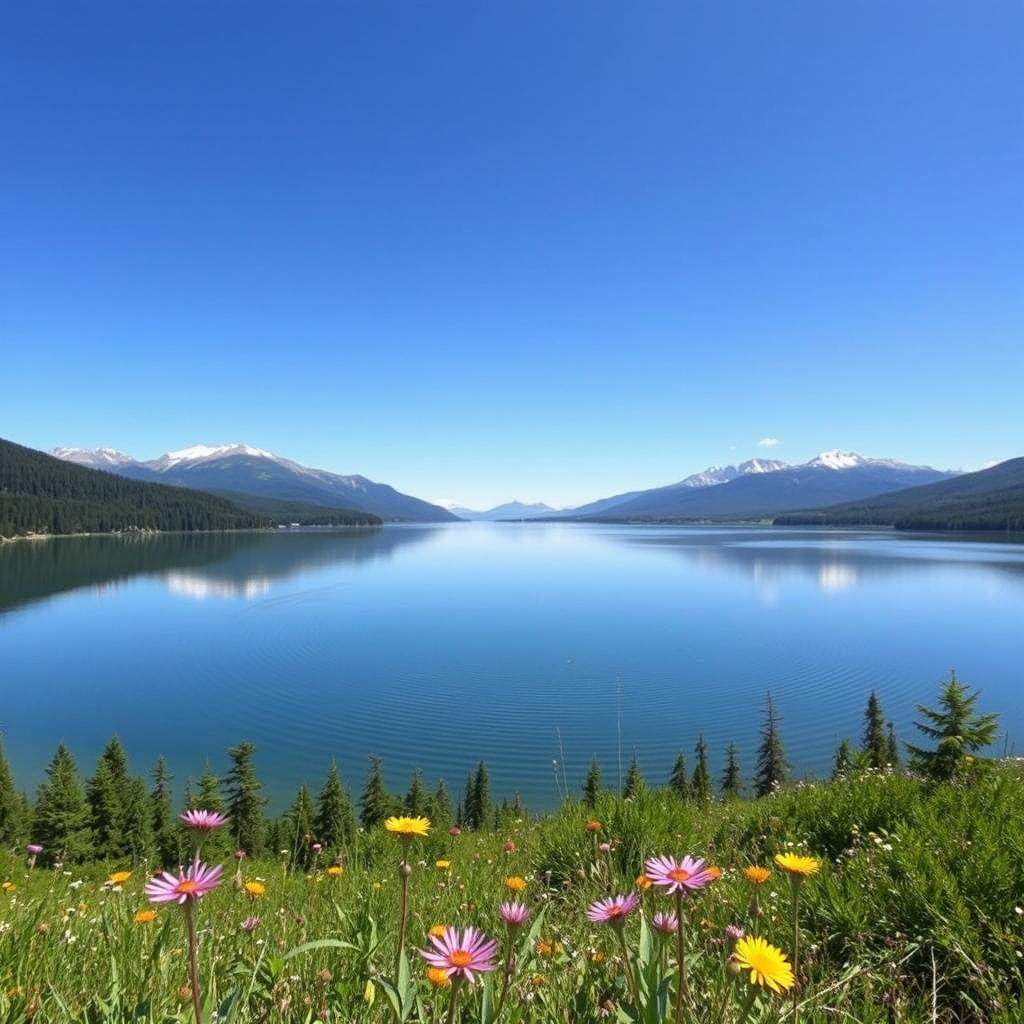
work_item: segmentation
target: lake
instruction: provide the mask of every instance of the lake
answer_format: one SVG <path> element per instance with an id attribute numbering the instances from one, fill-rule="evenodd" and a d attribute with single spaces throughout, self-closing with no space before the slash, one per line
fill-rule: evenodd
<path id="1" fill-rule="evenodd" d="M 4 684 L 0 730 L 19 785 L 34 791 L 58 740 L 68 743 L 87 774 L 108 737 L 117 732 L 140 773 L 163 752 L 181 784 L 202 772 L 207 757 L 219 772 L 227 746 L 246 737 L 257 745 L 257 767 L 278 812 L 303 780 L 318 789 L 331 755 L 358 796 L 370 751 L 382 757 L 389 785 L 404 791 L 412 768 L 421 767 L 429 784 L 443 775 L 456 800 L 468 771 L 483 757 L 498 797 L 518 792 L 534 810 L 553 805 L 562 786 L 576 792 L 594 754 L 613 785 L 635 749 L 647 780 L 663 782 L 680 747 L 691 765 L 694 742 L 704 732 L 717 777 L 726 745 L 735 740 L 750 778 L 765 693 L 777 700 L 787 753 L 798 773 L 825 772 L 841 737 L 859 738 L 865 698 L 875 687 L 901 738 L 910 739 L 915 702 L 930 702 L 951 668 L 983 692 L 982 708 L 1002 713 L 1000 751 L 1024 735 L 1024 704 L 1019 697 L 1024 656 L 1024 545 L 984 539 L 812 530 L 524 524 L 455 524 L 371 530 L 74 538 L 0 545 L 0 653 Z"/>

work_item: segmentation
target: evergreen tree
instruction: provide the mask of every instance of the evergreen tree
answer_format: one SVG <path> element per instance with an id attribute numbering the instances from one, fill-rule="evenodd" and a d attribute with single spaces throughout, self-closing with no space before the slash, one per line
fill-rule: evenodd
<path id="1" fill-rule="evenodd" d="M 854 752 L 848 739 L 844 738 L 841 742 L 835 753 L 833 761 L 832 779 L 835 780 L 850 772 L 854 765 Z"/>
<path id="2" fill-rule="evenodd" d="M 645 789 L 646 783 L 640 771 L 636 750 L 634 748 L 630 764 L 624 784 L 622 794 L 623 798 L 628 799 L 635 798 Z"/>
<path id="3" fill-rule="evenodd" d="M 232 764 L 226 779 L 227 810 L 230 820 L 229 825 L 238 848 L 244 850 L 249 857 L 257 858 L 263 854 L 265 847 L 265 811 L 266 801 L 262 794 L 262 786 L 256 776 L 253 765 L 255 746 L 246 740 L 227 750 Z"/>
<path id="4" fill-rule="evenodd" d="M 190 809 L 200 809 L 219 812 L 223 812 L 225 808 L 224 800 L 221 791 L 221 780 L 214 772 L 208 760 L 204 767 L 204 772 L 200 778 L 198 791 L 188 805 Z"/>
<path id="5" fill-rule="evenodd" d="M 46 861 L 75 864 L 89 859 L 93 853 L 90 823 L 90 811 L 74 759 L 69 750 L 61 743 L 46 770 L 47 780 L 39 787 L 33 823 L 33 841 L 43 844 Z"/>
<path id="6" fill-rule="evenodd" d="M 383 823 L 389 813 L 391 801 L 384 784 L 380 759 L 372 754 L 369 759 L 369 773 L 360 800 L 360 820 L 363 827 L 369 830 Z"/>
<path id="7" fill-rule="evenodd" d="M 878 770 L 884 769 L 886 762 L 886 746 L 885 721 L 881 705 L 876 693 L 872 691 L 869 696 L 864 715 L 864 729 L 861 747 L 868 767 Z"/>
<path id="8" fill-rule="evenodd" d="M 152 825 L 151 805 L 144 780 L 139 777 L 131 777 L 127 780 L 123 806 L 123 826 L 124 830 L 121 846 L 122 852 L 121 856 L 127 857 L 133 864 L 151 860 L 155 851 L 154 835 Z"/>
<path id="9" fill-rule="evenodd" d="M 696 762 L 691 784 L 691 788 L 694 799 L 702 803 L 708 803 L 711 799 L 711 782 L 707 756 L 707 748 L 705 738 L 701 734 L 695 747 L 695 754 Z"/>
<path id="10" fill-rule="evenodd" d="M 315 836 L 329 854 L 333 856 L 350 843 L 355 833 L 355 817 L 350 797 L 343 785 L 337 769 L 336 762 L 332 759 L 327 775 L 325 783 L 318 796 L 316 813 L 313 824 Z"/>
<path id="11" fill-rule="evenodd" d="M 511 812 L 514 819 L 524 819 L 526 816 L 526 809 L 518 790 L 514 795 L 513 801 L 511 807 Z"/>
<path id="12" fill-rule="evenodd" d="M 681 800 L 689 800 L 691 797 L 690 782 L 685 757 L 682 751 L 680 750 L 674 763 L 669 781 L 669 787 Z"/>
<path id="13" fill-rule="evenodd" d="M 463 811 L 466 825 L 476 831 L 486 827 L 491 815 L 491 804 L 489 774 L 485 762 L 481 760 L 478 765 L 476 772 L 467 781 L 467 791 Z"/>
<path id="14" fill-rule="evenodd" d="M 404 800 L 404 809 L 407 814 L 414 817 L 425 816 L 428 802 L 428 795 L 422 784 L 422 778 L 420 769 L 416 768 L 412 775 L 409 788 Z"/>
<path id="15" fill-rule="evenodd" d="M 154 841 L 155 852 L 158 863 L 166 869 L 171 870 L 182 862 L 182 852 L 181 833 L 173 814 L 172 791 L 172 777 L 164 757 L 160 756 L 151 774 L 154 786 L 149 796 L 151 827 Z"/>
<path id="16" fill-rule="evenodd" d="M 314 809 L 307 787 L 302 785 L 297 792 L 295 799 L 285 817 L 285 826 L 287 830 L 287 846 L 290 851 L 291 865 L 298 870 L 307 871 L 312 867 L 314 856 L 312 848 L 313 840 Z"/>
<path id="17" fill-rule="evenodd" d="M 598 761 L 595 755 L 582 787 L 584 796 L 584 801 L 587 806 L 591 808 L 596 807 L 601 791 L 601 769 Z"/>
<path id="18" fill-rule="evenodd" d="M 447 831 L 452 823 L 452 809 L 449 795 L 443 778 L 441 778 L 434 793 L 430 798 L 428 815 L 437 832 Z"/>
<path id="19" fill-rule="evenodd" d="M 736 798 L 740 796 L 745 785 L 742 775 L 735 744 L 730 742 L 726 754 L 726 762 L 721 779 L 721 788 L 723 795 L 729 798 Z"/>
<path id="20" fill-rule="evenodd" d="M 127 756 L 119 740 L 115 735 L 108 743 L 98 760 L 95 773 L 87 784 L 86 792 L 91 814 L 94 853 L 99 859 L 114 860 L 132 856 L 132 841 L 126 836 L 128 805 L 134 794 L 128 769 Z"/>
<path id="21" fill-rule="evenodd" d="M 773 699 L 769 691 L 767 698 L 764 723 L 761 732 L 761 742 L 758 749 L 756 784 L 756 796 L 761 797 L 769 795 L 787 781 L 789 769 L 779 732 L 780 719 L 776 711 Z"/>
<path id="22" fill-rule="evenodd" d="M 976 714 L 975 708 L 980 691 L 970 692 L 958 679 L 953 671 L 950 679 L 940 686 L 939 707 L 935 709 L 917 704 L 917 709 L 926 721 L 913 723 L 923 735 L 937 744 L 934 750 L 906 744 L 912 769 L 936 781 L 952 780 L 965 763 L 964 758 L 973 752 L 988 746 L 995 740 L 998 720 L 997 713 Z"/>
<path id="23" fill-rule="evenodd" d="M 889 721 L 887 725 L 886 748 L 886 752 L 885 756 L 887 765 L 894 771 L 898 770 L 901 765 L 901 756 L 893 722 Z"/>
<path id="24" fill-rule="evenodd" d="M 21 843 L 24 837 L 24 827 L 26 823 L 23 817 L 21 801 L 15 787 L 9 764 L 5 756 L 2 745 L 0 743 L 0 847 L 11 847 Z"/>

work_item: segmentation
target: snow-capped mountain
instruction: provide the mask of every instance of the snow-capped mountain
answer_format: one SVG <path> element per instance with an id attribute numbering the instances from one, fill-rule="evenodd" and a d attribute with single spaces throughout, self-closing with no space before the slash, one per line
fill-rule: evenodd
<path id="1" fill-rule="evenodd" d="M 541 502 L 533 503 L 525 503 L 514 500 L 484 511 L 474 510 L 461 506 L 451 505 L 447 506 L 450 511 L 460 518 L 472 521 L 494 521 L 539 518 L 549 516 L 556 513 L 555 509 Z"/>
<path id="2" fill-rule="evenodd" d="M 387 521 L 449 521 L 457 518 L 445 509 L 359 475 L 342 475 L 304 466 L 260 448 L 240 443 L 217 445 L 197 445 L 166 453 L 153 460 L 141 461 L 109 449 L 58 448 L 51 451 L 55 457 L 136 479 L 162 482 L 226 495 L 240 494 L 308 503 L 329 508 L 343 508 L 372 513 Z"/>
<path id="3" fill-rule="evenodd" d="M 700 472 L 690 475 L 674 486 L 697 487 L 713 486 L 730 481 L 744 475 L 774 472 L 788 467 L 786 463 L 777 460 L 755 459 L 735 465 L 721 466 L 712 466 Z"/>

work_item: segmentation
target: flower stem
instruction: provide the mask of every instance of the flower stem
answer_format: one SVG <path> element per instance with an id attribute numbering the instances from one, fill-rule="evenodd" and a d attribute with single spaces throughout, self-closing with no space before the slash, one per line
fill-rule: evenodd
<path id="1" fill-rule="evenodd" d="M 676 909 L 678 922 L 677 939 L 677 959 L 678 981 L 677 986 L 675 1020 L 676 1024 L 681 1024 L 682 1019 L 684 998 L 689 1003 L 689 992 L 686 972 L 685 957 L 686 953 L 685 944 L 685 921 L 683 905 L 683 896 L 681 890 L 676 892 Z"/>
<path id="2" fill-rule="evenodd" d="M 622 952 L 628 984 L 635 1007 L 639 1013 L 640 1005 L 639 994 L 631 960 L 629 954 L 624 934 L 624 927 L 620 926 L 614 928 L 617 934 Z"/>
<path id="3" fill-rule="evenodd" d="M 454 978 L 452 982 L 452 989 L 447 1017 L 447 1024 L 453 1024 L 456 1018 L 456 1012 L 458 996 L 461 985 L 461 978 Z"/>
<path id="4" fill-rule="evenodd" d="M 404 840 L 402 859 L 399 867 L 400 889 L 400 922 L 395 976 L 396 982 L 399 976 L 404 949 L 408 910 L 408 880 L 411 869 L 408 864 L 408 840 Z"/>
<path id="5" fill-rule="evenodd" d="M 740 1013 L 736 1020 L 736 1024 L 744 1024 L 748 1017 L 755 1000 L 756 992 L 756 986 L 750 985 L 747 997 L 742 1005 Z"/>
<path id="6" fill-rule="evenodd" d="M 799 984 L 799 911 L 800 881 L 796 876 L 792 876 L 792 948 L 794 983 L 792 988 L 793 1008 L 792 1019 L 794 1024 L 799 1024 L 799 998 L 798 994 Z"/>
<path id="7" fill-rule="evenodd" d="M 514 968 L 514 955 L 515 935 L 510 927 L 507 938 L 508 944 L 504 968 L 503 985 L 495 1011 L 493 1020 L 495 1020 L 500 1016 L 511 985 L 511 980 Z"/>
<path id="8" fill-rule="evenodd" d="M 197 938 L 195 912 L 195 902 L 190 899 L 185 902 L 185 910 L 188 933 L 189 957 L 189 972 L 191 993 L 195 1020 L 196 1024 L 202 1024 L 202 1020 L 197 955 Z"/>

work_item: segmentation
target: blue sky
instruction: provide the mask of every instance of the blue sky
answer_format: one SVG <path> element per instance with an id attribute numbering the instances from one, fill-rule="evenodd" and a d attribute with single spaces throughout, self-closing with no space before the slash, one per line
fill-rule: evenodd
<path id="1" fill-rule="evenodd" d="M 363 473 L 424 497 L 485 505 L 514 497 L 566 504 L 677 479 L 701 467 L 766 453 L 758 439 L 779 438 L 773 456 L 798 462 L 829 446 L 965 468 L 1024 453 L 1024 71 L 1020 62 L 1024 9 L 1019 3 L 550 3 L 37 3 L 9 7 L 0 39 L 0 365 L 4 380 L 0 435 L 32 446 L 109 445 L 144 458 L 199 442 L 244 441 L 326 469 Z"/>

